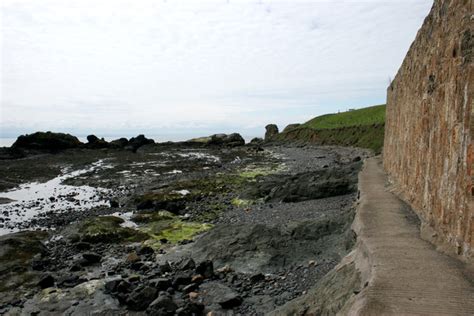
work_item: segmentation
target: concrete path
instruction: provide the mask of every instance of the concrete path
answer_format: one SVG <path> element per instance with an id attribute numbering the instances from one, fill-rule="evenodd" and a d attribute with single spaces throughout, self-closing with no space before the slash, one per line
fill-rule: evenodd
<path id="1" fill-rule="evenodd" d="M 347 312 L 350 315 L 474 315 L 474 285 L 464 272 L 464 265 L 452 258 L 437 252 L 433 246 L 420 238 L 418 225 L 407 206 L 387 189 L 387 179 L 379 158 L 372 158 L 366 161 L 363 171 L 359 174 L 359 185 L 361 196 L 360 203 L 354 224 L 354 229 L 358 236 L 358 257 L 355 264 L 361 272 L 364 288 L 355 298 Z"/>

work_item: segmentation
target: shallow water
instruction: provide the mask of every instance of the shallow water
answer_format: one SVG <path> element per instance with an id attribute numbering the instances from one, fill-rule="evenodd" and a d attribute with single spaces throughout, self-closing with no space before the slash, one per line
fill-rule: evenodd
<path id="1" fill-rule="evenodd" d="M 64 180 L 76 177 L 85 173 L 100 169 L 110 168 L 110 165 L 105 164 L 104 160 L 99 160 L 91 165 L 89 168 L 68 172 L 65 170 L 63 174 L 48 181 L 43 183 L 35 182 L 21 185 L 20 187 L 9 191 L 0 193 L 0 198 L 5 198 L 13 200 L 12 202 L 0 205 L 0 211 L 5 221 L 0 229 L 0 235 L 20 230 L 12 227 L 14 223 L 20 223 L 29 220 L 42 213 L 53 211 L 59 212 L 72 209 L 80 211 L 103 205 L 109 205 L 108 200 L 102 199 L 102 195 L 109 193 L 108 189 L 85 186 L 76 186 L 66 185 L 62 183 Z"/>

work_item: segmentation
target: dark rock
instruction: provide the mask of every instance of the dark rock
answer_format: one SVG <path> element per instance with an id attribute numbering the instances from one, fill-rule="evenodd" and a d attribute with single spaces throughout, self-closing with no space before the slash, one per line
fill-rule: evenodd
<path id="1" fill-rule="evenodd" d="M 138 254 L 141 255 L 149 255 L 154 254 L 154 249 L 149 246 L 143 246 L 138 250 Z"/>
<path id="2" fill-rule="evenodd" d="M 357 191 L 357 182 L 358 172 L 361 166 L 361 162 L 354 162 L 349 165 L 335 168 L 326 168 L 311 172 L 307 172 L 289 176 L 273 175 L 268 176 L 262 181 L 256 182 L 246 188 L 242 195 L 243 198 L 256 200 L 262 198 L 267 201 L 286 202 L 298 202 L 307 200 L 324 198 L 334 196 L 349 194 Z"/>
<path id="3" fill-rule="evenodd" d="M 136 137 L 132 137 L 128 142 L 127 146 L 129 146 L 132 151 L 135 152 L 141 147 L 145 145 L 152 144 L 153 144 L 156 142 L 152 139 L 148 139 L 142 134 L 141 134 Z"/>
<path id="4" fill-rule="evenodd" d="M 241 135 L 237 133 L 233 133 L 231 134 L 216 134 L 206 137 L 197 138 L 189 140 L 189 142 L 203 144 L 213 146 L 217 146 L 234 147 L 241 146 L 245 145 L 245 141 Z"/>
<path id="5" fill-rule="evenodd" d="M 88 135 L 87 138 L 88 143 L 94 143 L 100 140 L 97 136 L 93 135 Z"/>
<path id="6" fill-rule="evenodd" d="M 172 284 L 171 280 L 167 278 L 156 278 L 158 279 L 153 279 L 149 281 L 149 284 L 154 287 L 160 291 L 166 291 Z"/>
<path id="7" fill-rule="evenodd" d="M 101 260 L 101 256 L 99 254 L 95 253 L 85 253 L 81 256 L 89 263 L 92 264 L 99 263 Z"/>
<path id="8" fill-rule="evenodd" d="M 204 306 L 205 305 L 194 302 L 187 302 L 184 307 L 182 307 L 175 311 L 176 315 L 180 316 L 197 315 L 202 315 L 202 314 L 204 310 Z"/>
<path id="9" fill-rule="evenodd" d="M 109 143 L 109 146 L 112 148 L 122 148 L 126 147 L 129 143 L 129 141 L 125 138 L 119 138 L 121 139 L 114 140 Z"/>
<path id="10" fill-rule="evenodd" d="M 189 273 L 185 272 L 180 272 L 176 274 L 173 281 L 173 285 L 175 288 L 180 285 L 186 285 L 190 283 L 192 278 L 192 277 Z"/>
<path id="11" fill-rule="evenodd" d="M 33 260 L 31 264 L 32 269 L 36 271 L 44 271 L 49 263 L 50 263 L 50 261 L 46 259 L 35 259 L 37 260 Z"/>
<path id="12" fill-rule="evenodd" d="M 22 232 L 7 234 L 0 237 L 0 284 L 5 282 L 9 275 L 9 272 L 13 272 L 17 273 L 23 271 L 30 270 L 33 260 L 42 260 L 41 258 L 47 255 L 48 252 L 42 241 L 46 239 L 49 233 L 42 231 L 24 231 Z"/>
<path id="13" fill-rule="evenodd" d="M 131 284 L 128 282 L 124 280 L 121 280 L 116 289 L 117 292 L 121 293 L 125 293 L 129 292 L 131 288 Z"/>
<path id="14" fill-rule="evenodd" d="M 92 246 L 90 243 L 84 242 L 78 242 L 73 245 L 75 249 L 79 251 L 84 251 L 89 250 L 93 247 Z"/>
<path id="15" fill-rule="evenodd" d="M 263 143 L 264 141 L 264 139 L 259 137 L 257 137 L 253 138 L 250 142 L 250 144 L 255 145 L 259 145 Z"/>
<path id="16" fill-rule="evenodd" d="M 170 296 L 164 294 L 162 295 L 161 295 L 155 300 L 151 303 L 148 309 L 148 310 L 151 315 L 170 316 L 174 315 L 178 307 L 174 302 Z"/>
<path id="17" fill-rule="evenodd" d="M 223 308 L 226 309 L 230 309 L 238 306 L 241 305 L 242 301 L 242 298 L 236 293 L 229 293 L 224 295 L 223 295 L 217 303 Z"/>
<path id="18" fill-rule="evenodd" d="M 136 311 L 140 311 L 144 310 L 154 301 L 157 296 L 158 292 L 156 289 L 149 286 L 146 286 L 142 288 L 138 288 L 132 292 L 127 301 L 127 306 L 128 304 L 129 309 Z"/>
<path id="19" fill-rule="evenodd" d="M 58 286 L 63 287 L 74 287 L 79 284 L 86 282 L 88 280 L 83 279 L 76 275 L 70 275 L 59 278 L 57 281 Z"/>
<path id="20" fill-rule="evenodd" d="M 78 262 L 74 263 L 70 268 L 69 271 L 74 272 L 81 271 L 83 268 L 82 262 Z"/>
<path id="21" fill-rule="evenodd" d="M 88 135 L 87 138 L 88 142 L 86 145 L 87 148 L 94 149 L 107 148 L 109 147 L 109 143 L 102 138 L 100 140 L 97 136 L 93 135 Z"/>
<path id="22" fill-rule="evenodd" d="M 201 275 L 205 278 L 209 278 L 213 277 L 214 273 L 213 261 L 207 260 L 199 263 L 199 264 L 196 268 L 195 272 Z"/>
<path id="23" fill-rule="evenodd" d="M 117 292 L 119 286 L 122 281 L 121 279 L 114 279 L 116 280 L 112 280 L 105 283 L 105 289 L 107 293 L 110 293 Z"/>
<path id="24" fill-rule="evenodd" d="M 183 292 L 186 293 L 194 292 L 195 291 L 199 288 L 199 284 L 195 283 L 192 283 L 188 285 L 183 288 Z"/>
<path id="25" fill-rule="evenodd" d="M 256 273 L 250 276 L 250 281 L 253 283 L 255 283 L 265 280 L 265 276 L 261 273 Z"/>
<path id="26" fill-rule="evenodd" d="M 52 276 L 48 274 L 48 275 L 43 276 L 39 282 L 38 281 L 38 286 L 43 289 L 46 288 L 54 286 L 55 280 Z"/>
<path id="27" fill-rule="evenodd" d="M 54 133 L 47 131 L 49 132 L 37 132 L 32 134 L 19 136 L 15 142 L 12 146 L 12 148 L 19 148 L 36 150 L 57 151 L 73 148 L 79 148 L 82 144 L 76 137 L 69 134 L 59 133 Z"/>
<path id="28" fill-rule="evenodd" d="M 270 124 L 265 127 L 266 131 L 264 140 L 266 141 L 270 141 L 274 139 L 277 134 L 278 136 L 279 131 L 277 125 L 273 124 Z"/>
<path id="29" fill-rule="evenodd" d="M 206 305 L 219 304 L 222 308 L 226 309 L 230 309 L 240 305 L 242 303 L 242 299 L 239 294 L 230 288 L 220 283 L 216 282 L 209 282 L 201 285 L 201 291 L 204 296 L 204 302 Z"/>
<path id="30" fill-rule="evenodd" d="M 111 200 L 109 201 L 110 207 L 114 208 L 118 208 L 120 206 L 118 202 L 115 200 Z"/>
<path id="31" fill-rule="evenodd" d="M 172 269 L 169 263 L 167 262 L 164 263 L 159 265 L 160 272 L 164 273 L 169 272 L 173 271 L 172 270 Z"/>
<path id="32" fill-rule="evenodd" d="M 187 270 L 194 269 L 196 265 L 195 264 L 194 260 L 191 258 L 187 258 L 189 259 L 183 259 L 180 263 L 178 267 L 179 270 Z"/>
<path id="33" fill-rule="evenodd" d="M 137 282 L 141 280 L 141 276 L 139 275 L 133 275 L 127 278 L 128 282 L 132 283 Z"/>
<path id="34" fill-rule="evenodd" d="M 142 270 L 144 266 L 144 263 L 140 261 L 136 261 L 138 262 L 133 262 L 130 266 L 131 269 L 137 271 Z"/>
<path id="35" fill-rule="evenodd" d="M 224 134 L 218 134 L 212 135 L 210 140 L 209 143 L 211 145 L 224 145 L 228 147 L 232 147 L 241 146 L 245 144 L 245 141 L 241 135 L 237 133 L 233 133 L 228 135 Z"/>

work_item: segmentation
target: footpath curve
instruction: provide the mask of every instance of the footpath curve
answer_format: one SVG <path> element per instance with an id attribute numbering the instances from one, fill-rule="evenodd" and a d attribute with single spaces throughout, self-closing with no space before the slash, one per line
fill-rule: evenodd
<path id="1" fill-rule="evenodd" d="M 363 289 L 349 301 L 341 313 L 352 315 L 474 315 L 474 284 L 465 272 L 465 266 L 455 259 L 436 251 L 434 246 L 420 237 L 418 224 L 409 207 L 394 194 L 389 191 L 387 177 L 382 167 L 381 158 L 367 158 L 359 177 L 360 200 L 353 228 L 358 237 L 356 255 L 356 268 L 361 274 Z"/>

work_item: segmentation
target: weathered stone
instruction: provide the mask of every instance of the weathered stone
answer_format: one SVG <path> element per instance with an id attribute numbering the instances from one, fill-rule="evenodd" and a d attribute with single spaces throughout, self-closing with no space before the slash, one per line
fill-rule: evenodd
<path id="1" fill-rule="evenodd" d="M 38 281 L 38 286 L 44 289 L 45 288 L 51 287 L 54 286 L 55 280 L 52 276 L 48 274 L 48 275 L 43 276 L 39 282 Z"/>
<path id="2" fill-rule="evenodd" d="M 84 252 L 83 257 L 87 262 L 91 264 L 98 263 L 101 261 L 101 256 L 99 254 L 95 253 L 85 253 Z"/>
<path id="3" fill-rule="evenodd" d="M 270 124 L 265 127 L 266 131 L 264 140 L 267 141 L 273 140 L 276 135 L 278 135 L 279 131 L 277 125 L 273 124 Z"/>
<path id="4" fill-rule="evenodd" d="M 37 150 L 59 151 L 61 150 L 80 147 L 82 144 L 76 137 L 69 134 L 59 133 L 54 133 L 49 131 L 47 132 L 37 132 L 32 134 L 19 136 L 15 142 L 12 146 L 14 148 L 21 148 Z"/>
<path id="5" fill-rule="evenodd" d="M 164 291 L 168 289 L 172 284 L 170 279 L 166 278 L 158 278 L 156 279 L 150 280 L 150 285 L 161 291 Z"/>
<path id="6" fill-rule="evenodd" d="M 177 306 L 173 301 L 172 298 L 166 295 L 160 295 L 158 298 L 151 303 L 149 308 L 150 314 L 155 315 L 164 315 L 162 316 L 170 315 L 174 315 L 174 314 L 178 307 Z"/>
<path id="7" fill-rule="evenodd" d="M 146 286 L 147 287 L 137 289 L 131 294 L 127 302 L 129 309 L 137 311 L 145 310 L 155 299 L 157 297 L 158 291 L 152 287 Z"/>
<path id="8" fill-rule="evenodd" d="M 437 244 L 445 246 L 453 252 L 467 259 L 471 258 L 474 247 L 474 211 L 472 205 L 473 196 L 474 158 L 474 113 L 472 107 L 474 94 L 473 69 L 472 1 L 436 1 L 406 56 L 401 68 L 388 89 L 385 139 L 384 144 L 384 166 L 404 198 L 422 218 L 422 234 Z"/>
<path id="9" fill-rule="evenodd" d="M 93 135 L 88 135 L 87 138 L 88 143 L 86 145 L 87 148 L 96 149 L 109 147 L 109 143 L 102 138 L 100 140 L 97 136 Z"/>
<path id="10" fill-rule="evenodd" d="M 205 260 L 205 261 L 199 263 L 199 264 L 196 268 L 196 273 L 197 273 L 203 277 L 206 278 L 210 278 L 214 275 L 214 271 L 213 262 L 209 260 Z"/>

